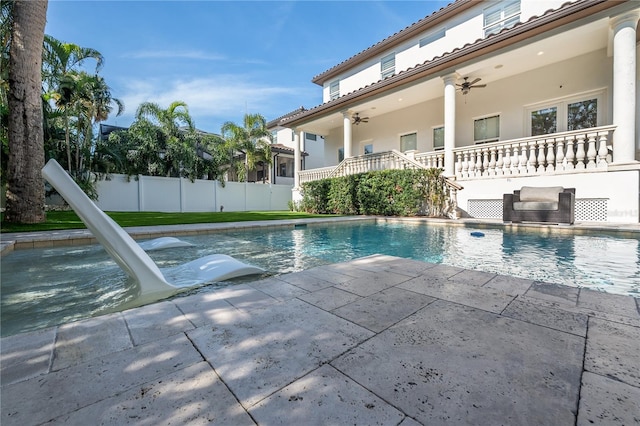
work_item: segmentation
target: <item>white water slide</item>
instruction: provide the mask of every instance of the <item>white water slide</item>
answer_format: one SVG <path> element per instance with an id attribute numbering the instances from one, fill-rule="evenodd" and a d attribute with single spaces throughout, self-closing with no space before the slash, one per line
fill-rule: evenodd
<path id="1" fill-rule="evenodd" d="M 51 158 L 42 170 L 43 176 L 63 197 L 114 260 L 137 283 L 137 297 L 125 305 L 129 307 L 142 305 L 166 298 L 180 291 L 207 283 L 224 280 L 245 275 L 260 274 L 265 271 L 261 268 L 243 263 L 229 256 L 221 254 L 210 255 L 172 268 L 166 268 L 162 272 L 140 245 L 136 243 L 130 235 L 94 204 L 59 164 Z"/>

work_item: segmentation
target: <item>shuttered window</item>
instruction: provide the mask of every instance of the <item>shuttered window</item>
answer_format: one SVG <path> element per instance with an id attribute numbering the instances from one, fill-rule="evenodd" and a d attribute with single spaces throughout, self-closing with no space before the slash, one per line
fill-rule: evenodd
<path id="1" fill-rule="evenodd" d="M 521 21 L 520 20 L 521 9 L 520 6 L 520 0 L 513 0 L 484 10 L 484 33 L 485 37 L 498 32 L 505 28 L 509 28 Z"/>
<path id="2" fill-rule="evenodd" d="M 336 99 L 340 97 L 339 80 L 337 80 L 330 83 L 330 90 L 329 88 L 330 96 L 330 100 L 332 100 Z"/>
<path id="3" fill-rule="evenodd" d="M 384 79 L 395 74 L 395 54 L 391 54 L 381 59 L 381 79 Z"/>
<path id="4" fill-rule="evenodd" d="M 419 47 L 423 47 L 437 40 L 445 37 L 445 28 L 441 29 L 431 33 L 423 38 L 419 40 Z"/>

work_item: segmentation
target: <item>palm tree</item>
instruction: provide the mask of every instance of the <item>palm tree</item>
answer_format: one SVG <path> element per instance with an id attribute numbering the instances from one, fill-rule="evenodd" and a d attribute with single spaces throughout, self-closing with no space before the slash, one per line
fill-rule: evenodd
<path id="1" fill-rule="evenodd" d="M 116 115 L 120 115 L 124 109 L 123 103 L 119 99 L 111 97 L 111 92 L 103 77 L 96 75 L 91 75 L 85 72 L 70 73 L 74 78 L 74 82 L 70 103 L 73 107 L 73 111 L 76 116 L 77 135 L 76 150 L 76 171 L 80 172 L 84 170 L 84 166 L 85 160 L 91 160 L 91 150 L 94 139 L 93 134 L 94 125 L 107 119 L 109 115 L 113 110 L 115 105 L 117 109 Z M 90 165 L 86 168 L 90 169 Z"/>
<path id="2" fill-rule="evenodd" d="M 240 167 L 239 161 L 232 161 L 231 167 L 236 170 L 240 180 L 247 181 L 249 171 L 255 170 L 257 164 L 261 162 L 264 164 L 271 164 L 271 155 L 270 144 L 272 141 L 272 134 L 267 128 L 266 119 L 260 114 L 248 114 L 244 114 L 243 127 L 231 122 L 225 122 L 222 127 L 222 135 L 227 142 L 227 146 L 230 152 L 239 152 L 243 154 L 244 158 L 244 167 Z"/>
<path id="3" fill-rule="evenodd" d="M 17 0 L 13 3 L 12 16 L 12 26 L 9 56 L 9 91 L 8 102 L 9 110 L 8 133 L 9 147 L 7 205 L 5 219 L 9 222 L 37 223 L 45 221 L 44 204 L 44 187 L 40 171 L 44 164 L 43 110 L 41 93 L 42 83 L 41 69 L 44 33 L 48 1 Z"/>
<path id="4" fill-rule="evenodd" d="M 189 113 L 187 104 L 181 101 L 173 101 L 166 110 L 155 103 L 147 102 L 140 104 L 136 113 L 136 120 L 140 122 L 147 122 L 156 128 L 161 138 L 157 148 L 165 164 L 165 176 L 180 176 L 184 174 L 186 166 L 195 162 L 196 147 L 188 142 L 186 135 L 195 132 L 195 126 Z"/>
<path id="5" fill-rule="evenodd" d="M 51 93 L 56 102 L 56 106 L 62 110 L 65 129 L 65 142 L 67 154 L 67 168 L 70 173 L 72 164 L 71 157 L 70 130 L 70 111 L 73 93 L 76 86 L 76 69 L 88 59 L 94 59 L 96 63 L 96 73 L 100 70 L 105 59 L 96 49 L 84 48 L 72 43 L 64 43 L 50 36 L 44 36 L 44 42 L 42 77 L 46 91 Z"/>

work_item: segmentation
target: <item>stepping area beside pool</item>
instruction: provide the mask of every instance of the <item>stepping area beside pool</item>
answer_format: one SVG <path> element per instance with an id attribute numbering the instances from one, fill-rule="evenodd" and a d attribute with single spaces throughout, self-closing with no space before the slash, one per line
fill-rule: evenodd
<path id="1" fill-rule="evenodd" d="M 118 313 L 1 339 L 1 425 L 64 424 L 383 424 L 389 425 L 448 424 L 551 424 L 555 425 L 632 424 L 640 419 L 640 317 L 637 299 L 381 255 L 377 255 L 182 297 Z"/>

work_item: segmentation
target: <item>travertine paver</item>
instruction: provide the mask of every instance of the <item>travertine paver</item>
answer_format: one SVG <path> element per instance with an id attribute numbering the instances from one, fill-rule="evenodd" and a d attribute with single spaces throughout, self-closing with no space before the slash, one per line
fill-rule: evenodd
<path id="1" fill-rule="evenodd" d="M 166 301 L 133 309 L 123 312 L 125 320 L 134 343 L 136 345 L 164 338 L 194 328 L 193 324 L 183 314 L 176 306 L 173 302 Z"/>
<path id="2" fill-rule="evenodd" d="M 322 309 L 329 311 L 353 302 L 362 298 L 362 297 L 353 293 L 333 287 L 329 287 L 305 295 L 299 296 L 300 299 L 312 304 Z"/>
<path id="3" fill-rule="evenodd" d="M 573 425 L 582 368 L 584 338 L 439 300 L 434 302 L 410 317 L 370 339 L 331 363 L 334 367 L 423 424 L 542 424 Z"/>
<path id="4" fill-rule="evenodd" d="M 584 288 L 581 288 L 579 294 L 577 306 L 582 309 L 604 312 L 614 313 L 636 319 L 640 319 L 640 314 L 636 305 L 636 301 L 631 297 L 613 294 L 609 294 Z"/>
<path id="5" fill-rule="evenodd" d="M 175 337 L 169 338 L 91 359 L 86 362 L 7 386 L 2 386 L 0 398 L 2 405 L 2 426 L 16 425 L 20 426 L 42 423 L 143 384 L 160 378 L 173 371 L 199 362 L 203 359 L 183 334 Z M 86 424 L 90 424 L 92 419 L 87 419 Z"/>
<path id="6" fill-rule="evenodd" d="M 369 391 L 328 365 L 324 365 L 265 399 L 248 410 L 259 424 L 272 425 L 396 425 L 406 416 L 402 413 Z"/>
<path id="7" fill-rule="evenodd" d="M 537 282 L 535 282 L 526 293 L 527 296 L 571 306 L 576 306 L 579 290 L 577 287 L 570 287 L 562 285 Z"/>
<path id="8" fill-rule="evenodd" d="M 640 388 L 629 385 L 600 375 L 584 372 L 582 380 L 582 386 L 580 394 L 580 403 L 577 421 L 577 426 L 598 425 L 633 425 L 640 424 Z"/>
<path id="9" fill-rule="evenodd" d="M 571 312 L 555 307 L 549 303 L 532 303 L 519 298 L 512 301 L 502 313 L 504 316 L 548 327 L 557 330 L 578 335 L 586 338 L 588 315 L 575 312 Z"/>
<path id="10" fill-rule="evenodd" d="M 420 276 L 422 273 L 426 273 L 426 270 L 434 267 L 438 264 L 433 263 L 417 261 L 417 260 L 398 258 L 394 258 L 384 264 L 388 269 L 390 271 L 397 273 L 414 277 Z"/>
<path id="11" fill-rule="evenodd" d="M 356 268 L 349 269 L 349 273 L 347 274 L 340 272 L 333 271 L 331 267 L 323 266 L 311 268 L 303 272 L 329 282 L 332 284 L 340 284 L 351 280 L 360 276 L 360 270 Z"/>
<path id="12" fill-rule="evenodd" d="M 3 386 L 43 374 L 49 371 L 50 364 L 53 353 L 56 328 L 48 328 L 48 329 L 29 332 L 8 337 L 2 339 L 0 358 L 0 382 Z"/>
<path id="13" fill-rule="evenodd" d="M 232 320 L 225 324 L 200 328 L 187 332 L 189 337 L 244 406 L 248 408 L 267 396 L 304 375 L 343 352 L 372 336 L 372 332 L 358 326 L 300 300 L 290 300 L 259 311 L 253 311 L 250 318 Z"/>
<path id="14" fill-rule="evenodd" d="M 363 298 L 334 310 L 333 313 L 375 332 L 379 332 L 385 329 L 417 311 L 435 300 L 434 298 L 397 288 L 389 288 L 373 295 Z"/>
<path id="15" fill-rule="evenodd" d="M 584 366 L 585 370 L 591 372 L 605 376 L 611 377 L 636 387 L 640 387 L 640 328 L 595 318 L 589 318 L 587 345 Z"/>
<path id="16" fill-rule="evenodd" d="M 327 279 L 324 279 L 308 272 L 308 270 L 306 271 L 298 272 L 281 276 L 278 278 L 286 282 L 306 290 L 310 292 L 315 291 L 332 286 L 334 283 L 329 280 L 329 274 L 326 275 Z M 335 274 L 332 276 L 340 275 L 345 278 L 345 280 L 353 279 L 353 277 L 339 274 Z"/>
<path id="17" fill-rule="evenodd" d="M 186 296 L 173 299 L 173 303 L 180 309 L 189 320 L 193 324 L 198 327 L 211 323 L 224 323 L 237 316 L 247 315 L 233 306 L 216 292 L 211 292 Z"/>
<path id="18" fill-rule="evenodd" d="M 246 284 L 242 284 L 240 285 L 222 288 L 216 291 L 218 297 L 222 298 L 235 307 L 243 311 L 247 311 L 264 308 L 279 302 L 277 299 Z"/>
<path id="19" fill-rule="evenodd" d="M 535 282 L 532 280 L 502 275 L 496 275 L 482 287 L 498 290 L 513 295 L 518 295 L 525 294 L 533 284 Z"/>
<path id="20" fill-rule="evenodd" d="M 242 426 L 255 424 L 251 418 L 228 389 L 220 380 L 208 363 L 199 362 L 156 380 L 135 386 L 129 390 L 55 419 L 53 424 L 76 425 L 88 424 L 89 418 L 91 424 L 110 425 L 116 426 L 125 425 L 198 425 L 221 424 Z"/>
<path id="21" fill-rule="evenodd" d="M 52 370 L 59 370 L 88 360 L 124 350 L 132 347 L 133 345 L 121 312 L 104 316 L 66 324 L 59 327 L 56 342 Z"/>
<path id="22" fill-rule="evenodd" d="M 249 283 L 248 285 L 280 301 L 286 300 L 309 293 L 308 291 L 283 281 L 275 277 Z"/>
<path id="23" fill-rule="evenodd" d="M 502 312 L 509 303 L 513 300 L 514 296 L 502 292 L 497 290 L 487 289 L 445 279 L 434 274 L 429 269 L 429 273 L 402 283 L 396 287 L 438 298 L 497 313 Z"/>
<path id="24" fill-rule="evenodd" d="M 365 297 L 386 289 L 410 279 L 408 276 L 392 272 L 384 271 L 370 271 L 362 270 L 362 274 L 358 277 L 346 282 L 337 285 L 334 287 Z"/>
<path id="25" fill-rule="evenodd" d="M 496 274 L 479 271 L 469 270 L 464 270 L 450 277 L 450 281 L 459 282 L 469 285 L 478 286 L 483 286 L 494 278 Z"/>

